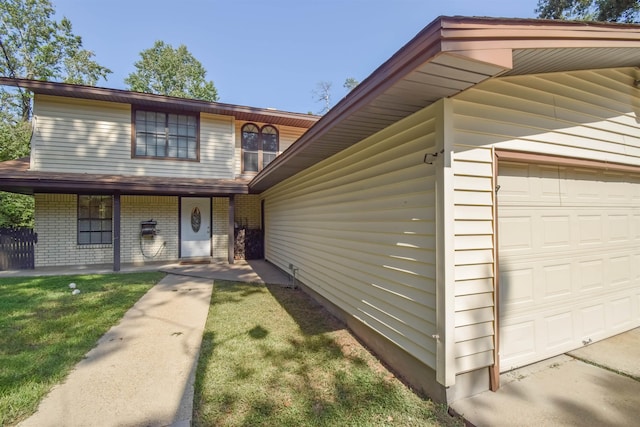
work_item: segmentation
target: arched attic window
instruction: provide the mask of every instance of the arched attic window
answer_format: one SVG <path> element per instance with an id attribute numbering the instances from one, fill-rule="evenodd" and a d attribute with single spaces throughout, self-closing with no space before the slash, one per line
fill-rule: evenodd
<path id="1" fill-rule="evenodd" d="M 248 123 L 242 126 L 241 133 L 242 163 L 242 173 L 258 172 L 268 165 L 277 156 L 279 148 L 279 136 L 278 131 L 273 125 L 264 125 L 261 129 L 256 125 L 252 123 Z"/>

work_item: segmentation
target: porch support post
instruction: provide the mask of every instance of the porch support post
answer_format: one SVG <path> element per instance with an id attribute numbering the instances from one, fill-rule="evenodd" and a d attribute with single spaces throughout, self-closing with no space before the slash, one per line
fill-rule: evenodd
<path id="1" fill-rule="evenodd" d="M 120 192 L 118 191 L 113 194 L 113 270 L 117 272 L 120 271 L 121 257 L 120 251 L 121 217 L 121 209 Z"/>
<path id="2" fill-rule="evenodd" d="M 230 194 L 229 199 L 229 207 L 228 230 L 228 264 L 234 264 L 235 240 L 235 196 Z"/>

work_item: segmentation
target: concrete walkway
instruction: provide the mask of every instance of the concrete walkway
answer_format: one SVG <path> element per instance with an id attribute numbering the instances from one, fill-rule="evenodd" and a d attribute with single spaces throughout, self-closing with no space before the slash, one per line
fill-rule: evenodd
<path id="1" fill-rule="evenodd" d="M 119 324 L 109 330 L 98 343 L 72 371 L 64 382 L 56 387 L 44 398 L 35 414 L 19 425 L 26 427 L 68 426 L 189 426 L 191 422 L 195 373 L 203 331 L 209 308 L 213 284 L 212 279 L 173 275 L 168 275 L 141 298 L 125 315 Z"/>
<path id="2" fill-rule="evenodd" d="M 451 407 L 474 426 L 587 426 L 625 426 L 640 425 L 640 327 L 614 337 L 590 345 L 581 349 L 522 368 L 501 375 L 501 388 L 495 393 L 488 391 L 453 403 Z"/>

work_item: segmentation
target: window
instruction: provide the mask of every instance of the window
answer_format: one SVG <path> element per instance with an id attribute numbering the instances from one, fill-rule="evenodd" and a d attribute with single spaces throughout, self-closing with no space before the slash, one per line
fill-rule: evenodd
<path id="1" fill-rule="evenodd" d="M 243 163 L 242 172 L 258 172 L 268 165 L 277 156 L 279 147 L 279 138 L 278 131 L 273 125 L 264 125 L 261 129 L 256 125 L 252 123 L 247 123 L 242 128 L 241 137 L 242 159 Z"/>
<path id="2" fill-rule="evenodd" d="M 78 195 L 78 245 L 97 244 L 112 244 L 112 220 L 113 204 L 111 196 Z"/>
<path id="3" fill-rule="evenodd" d="M 199 160 L 199 123 L 197 115 L 193 115 L 141 110 L 134 110 L 133 157 Z"/>

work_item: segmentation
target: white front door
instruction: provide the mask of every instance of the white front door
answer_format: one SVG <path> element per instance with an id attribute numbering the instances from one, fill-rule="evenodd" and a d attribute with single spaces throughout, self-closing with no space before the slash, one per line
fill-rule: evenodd
<path id="1" fill-rule="evenodd" d="M 202 257 L 207 257 L 211 256 L 211 200 L 208 198 L 182 197 L 181 200 L 181 217 L 180 221 L 181 227 L 181 258 Z"/>

